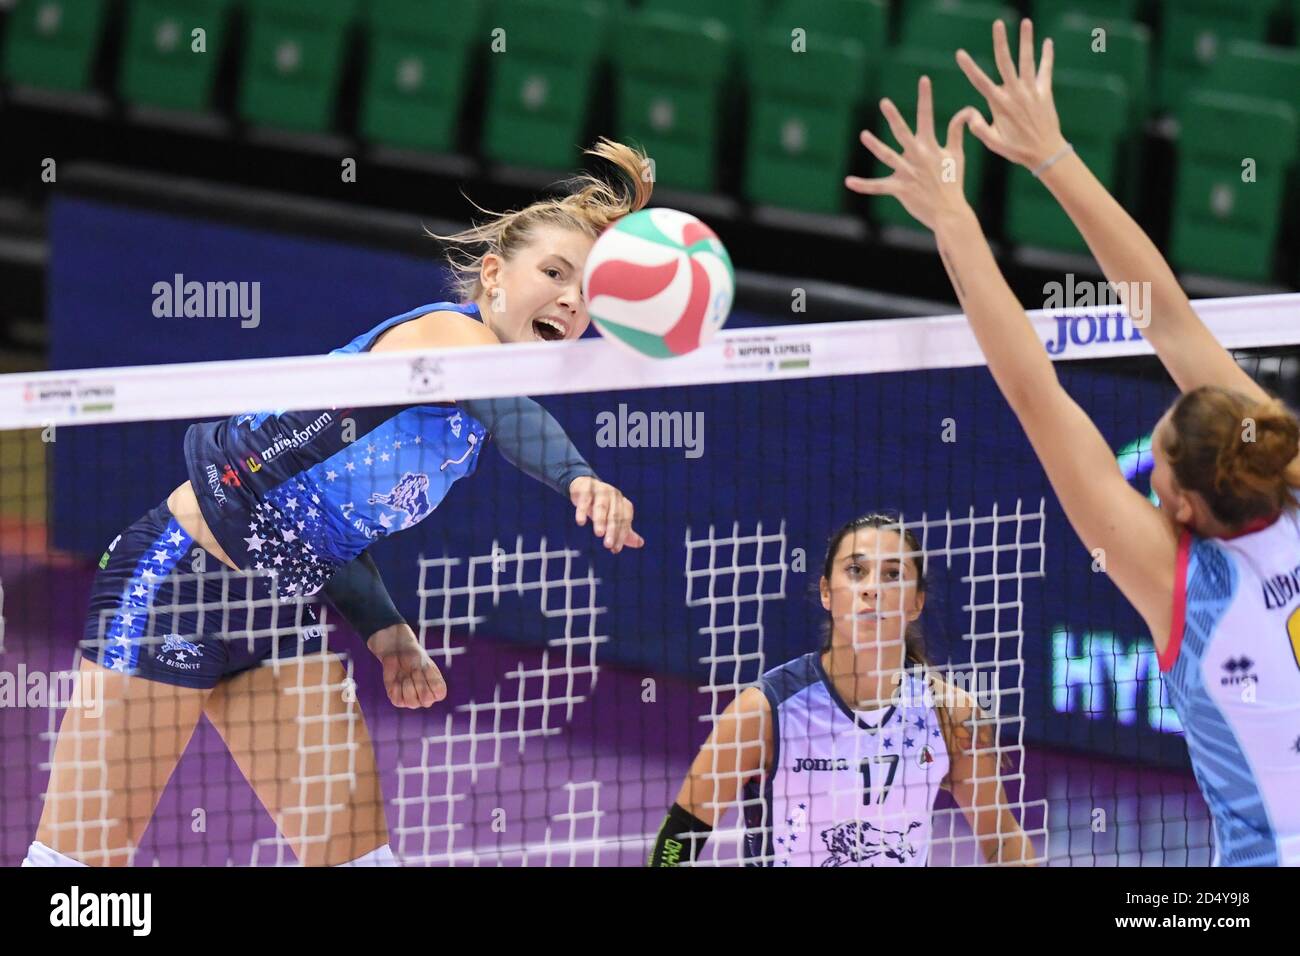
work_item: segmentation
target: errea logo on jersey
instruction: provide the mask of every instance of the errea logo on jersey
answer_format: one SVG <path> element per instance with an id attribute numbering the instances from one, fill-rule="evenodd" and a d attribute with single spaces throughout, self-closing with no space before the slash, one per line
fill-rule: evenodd
<path id="1" fill-rule="evenodd" d="M 1243 655 L 1239 657 L 1231 657 L 1223 662 L 1222 668 L 1225 673 L 1221 678 L 1221 686 L 1234 686 L 1258 683 L 1258 677 L 1252 672 L 1255 662 Z"/>

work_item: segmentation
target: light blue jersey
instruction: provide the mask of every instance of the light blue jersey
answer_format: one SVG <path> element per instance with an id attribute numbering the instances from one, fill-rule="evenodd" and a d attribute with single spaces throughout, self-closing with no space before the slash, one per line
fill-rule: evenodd
<path id="1" fill-rule="evenodd" d="M 1300 865 L 1300 509 L 1285 510 L 1277 519 L 1227 539 L 1198 538 L 1185 532 L 1179 546 L 1171 640 L 1159 660 L 1173 703 L 1184 726 L 1189 754 L 1198 784 L 1214 820 L 1216 866 Z"/>

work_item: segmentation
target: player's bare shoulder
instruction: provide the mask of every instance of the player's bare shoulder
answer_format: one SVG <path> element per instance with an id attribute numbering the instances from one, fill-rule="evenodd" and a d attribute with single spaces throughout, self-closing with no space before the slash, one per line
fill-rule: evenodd
<path id="1" fill-rule="evenodd" d="M 486 325 L 460 312 L 449 310 L 437 310 L 400 324 L 382 334 L 371 350 L 375 352 L 411 350 L 429 348 L 450 348 L 500 344 L 499 339 Z"/>
<path id="2" fill-rule="evenodd" d="M 742 691 L 735 699 L 730 709 L 738 715 L 749 715 L 770 716 L 771 712 L 770 704 L 766 695 L 759 686 L 751 686 Z"/>

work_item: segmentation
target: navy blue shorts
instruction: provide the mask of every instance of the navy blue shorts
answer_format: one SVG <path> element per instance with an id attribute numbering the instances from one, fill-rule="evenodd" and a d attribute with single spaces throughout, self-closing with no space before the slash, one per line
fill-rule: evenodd
<path id="1" fill-rule="evenodd" d="M 100 561 L 94 583 L 81 647 L 83 656 L 110 669 L 169 684 L 202 689 L 269 659 L 287 659 L 321 652 L 324 642 L 317 598 L 278 599 L 271 575 L 233 571 L 195 544 L 162 503 L 127 528 L 110 545 Z"/>

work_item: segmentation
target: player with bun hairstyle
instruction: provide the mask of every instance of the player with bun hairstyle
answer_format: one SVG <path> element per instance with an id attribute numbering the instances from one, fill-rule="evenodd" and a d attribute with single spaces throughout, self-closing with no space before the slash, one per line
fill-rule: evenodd
<path id="1" fill-rule="evenodd" d="M 528 397 L 349 409 L 251 413 L 189 428 L 184 449 L 189 480 L 115 539 L 99 562 L 82 643 L 81 677 L 102 682 L 102 713 L 68 708 L 57 736 L 42 816 L 24 865 L 128 865 L 201 715 L 207 715 L 300 862 L 310 865 L 394 865 L 372 745 L 338 657 L 326 651 L 314 601 L 322 594 L 348 619 L 380 661 L 389 700 L 395 707 L 426 708 L 447 695 L 441 674 L 392 602 L 366 549 L 374 541 L 418 523 L 435 510 L 455 481 L 472 473 L 489 436 L 513 465 L 570 500 L 578 525 L 590 524 L 612 553 L 645 544 L 633 527 L 634 507 L 618 488 L 599 479 L 553 418 Z M 567 191 L 444 237 L 459 296 L 388 319 L 336 351 L 336 355 L 576 340 L 590 324 L 580 284 L 587 255 L 602 229 L 646 204 L 652 190 L 643 153 L 602 138 L 588 153 L 615 168 L 616 182 L 586 173 L 564 183 Z"/>
<path id="2" fill-rule="evenodd" d="M 1300 865 L 1300 507 L 1300 427 L 1294 413 L 1250 379 L 1198 318 L 1158 249 L 1101 185 L 1063 137 L 1051 93 L 1052 43 L 1047 39 L 1037 64 L 1031 22 L 1021 23 L 1019 63 L 1013 61 L 1003 23 L 992 26 L 1000 85 L 994 83 L 963 50 L 956 61 L 989 104 L 992 124 L 970 107 L 951 118 L 944 147 L 935 138 L 930 81 L 922 77 L 915 133 L 888 99 L 881 104 L 901 153 L 864 130 L 861 142 L 894 173 L 885 179 L 845 181 L 856 192 L 894 196 L 936 236 L 940 254 L 993 375 L 1038 455 L 1069 520 L 1089 551 L 1105 553 L 1107 573 L 1147 623 L 1185 733 L 1195 777 L 1214 821 L 1216 865 Z M 1033 171 L 1070 215 L 1109 279 L 1122 290 L 1149 283 L 1151 294 L 1144 334 L 1183 393 L 1161 417 L 1153 434 L 1152 486 L 1159 496 L 1158 509 L 1126 482 L 1101 434 L 1060 384 L 1042 343 L 1003 277 L 962 188 L 962 132 L 966 124 L 988 149 Z M 1226 686 L 1219 678 L 1226 662 L 1247 660 L 1251 681 Z M 1131 314 L 1138 303 L 1124 299 Z"/>
<path id="3" fill-rule="evenodd" d="M 743 787 L 747 862 L 760 866 L 925 866 L 931 853 L 933 808 L 940 789 L 947 789 L 964 812 L 985 860 L 995 863 L 1032 863 L 1035 849 L 1009 809 L 989 720 L 971 695 L 943 681 L 931 667 L 919 621 L 926 599 L 925 557 L 914 534 L 894 516 L 872 513 L 846 523 L 830 537 L 817 589 L 828 621 L 822 647 L 765 673 L 756 686 L 745 689 L 726 708 L 694 760 L 653 845 L 648 866 L 681 866 L 697 859 L 712 830 Z"/>

